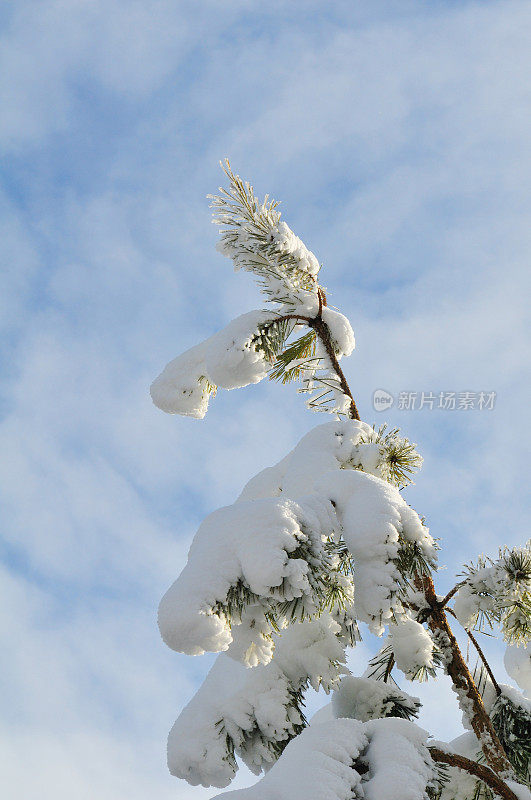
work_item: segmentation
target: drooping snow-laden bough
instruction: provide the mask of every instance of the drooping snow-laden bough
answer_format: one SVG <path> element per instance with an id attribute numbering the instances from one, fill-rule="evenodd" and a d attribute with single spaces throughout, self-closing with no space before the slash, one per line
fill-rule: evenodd
<path id="1" fill-rule="evenodd" d="M 296 381 L 310 409 L 331 414 L 331 420 L 314 428 L 277 464 L 252 477 L 235 502 L 208 515 L 196 533 L 183 571 L 161 600 L 158 619 L 162 637 L 169 647 L 184 654 L 220 653 L 201 688 L 178 717 L 168 737 L 168 763 L 171 773 L 193 784 L 228 787 L 242 761 L 261 778 L 253 787 L 220 794 L 244 800 L 423 800 L 475 800 L 498 797 L 529 800 L 531 740 L 531 548 L 529 543 L 468 566 L 454 589 L 444 597 L 437 594 L 432 577 L 437 569 L 437 546 L 423 520 L 407 503 L 402 492 L 423 462 L 414 445 L 396 429 L 374 428 L 362 420 L 339 361 L 354 350 L 354 334 L 347 318 L 327 303 L 318 261 L 282 219 L 275 200 L 258 200 L 251 185 L 233 173 L 227 161 L 223 166 L 230 185 L 211 200 L 220 234 L 219 250 L 239 269 L 252 273 L 265 296 L 266 308 L 246 312 L 205 341 L 172 360 L 150 387 L 154 403 L 165 412 L 202 419 L 216 390 L 243 387 L 267 377 L 284 382 Z M 396 684 L 397 672 L 410 682 L 433 678 L 444 671 L 452 680 L 467 732 L 450 743 L 436 742 L 414 722 L 421 702 Z M 486 624 L 500 632 L 507 644 L 506 670 L 523 692 L 497 681 L 474 634 Z M 346 653 L 359 639 L 359 621 L 384 642 L 362 676 L 349 675 Z M 308 724 L 303 699 L 310 688 L 332 693 L 332 702 Z M 463 625 L 479 663 L 471 671 L 449 623 Z"/>

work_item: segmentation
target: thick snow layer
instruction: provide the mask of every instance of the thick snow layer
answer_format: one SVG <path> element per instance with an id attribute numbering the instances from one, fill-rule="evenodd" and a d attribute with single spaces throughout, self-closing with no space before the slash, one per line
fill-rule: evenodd
<path id="1" fill-rule="evenodd" d="M 366 423 L 350 420 L 329 422 L 314 428 L 302 438 L 292 453 L 282 484 L 282 491 L 291 497 L 303 496 L 313 491 L 320 477 L 333 470 L 337 470 L 348 464 L 353 451 L 360 439 L 371 428 Z"/>
<path id="2" fill-rule="evenodd" d="M 152 384 L 150 390 L 152 400 L 157 407 L 168 413 L 184 415 L 199 419 L 204 417 L 208 408 L 209 392 L 205 356 L 208 342 L 204 342 L 188 350 L 170 362 Z"/>
<path id="3" fill-rule="evenodd" d="M 167 759 L 170 773 L 186 780 L 193 785 L 202 784 L 206 786 L 214 785 L 220 787 L 228 785 L 235 773 L 235 764 L 228 759 L 225 735 L 217 723 L 224 718 L 227 687 L 235 684 L 239 687 L 245 678 L 247 669 L 221 654 L 216 660 L 196 695 L 183 710 L 171 730 L 168 738 Z"/>
<path id="4" fill-rule="evenodd" d="M 431 761 L 425 745 L 427 734 L 412 723 L 396 719 L 375 720 L 364 723 L 351 719 L 337 719 L 312 725 L 289 744 L 281 758 L 260 782 L 251 787 L 217 795 L 228 800 L 357 800 L 425 800 L 427 785 L 433 774 Z M 360 774 L 356 769 L 358 760 L 363 767 Z"/>
<path id="5" fill-rule="evenodd" d="M 239 497 L 247 500 L 267 496 L 277 496 L 283 493 L 293 497 L 302 496 L 310 492 L 318 478 L 330 471 L 338 469 L 351 470 L 355 468 L 382 479 L 381 468 L 382 449 L 378 442 L 364 441 L 375 435 L 374 429 L 366 423 L 352 420 L 339 420 L 316 426 L 302 438 L 296 447 L 277 464 L 264 470 L 250 480 Z"/>
<path id="6" fill-rule="evenodd" d="M 397 701 L 413 714 L 417 711 L 420 705 L 419 699 L 411 696 L 395 687 L 383 682 L 369 678 L 347 676 L 342 678 L 338 689 L 333 693 L 332 704 L 334 715 L 338 718 L 345 717 L 357 719 L 364 722 L 368 720 L 389 717 Z"/>
<path id="7" fill-rule="evenodd" d="M 274 661 L 286 676 L 293 687 L 298 688 L 307 681 L 316 692 L 321 686 L 327 693 L 337 685 L 341 673 L 349 672 L 344 666 L 346 659 L 344 649 L 338 637 L 340 626 L 328 614 L 291 626 L 285 630 L 276 645 Z"/>
<path id="8" fill-rule="evenodd" d="M 357 618 L 369 624 L 374 632 L 381 634 L 393 615 L 402 613 L 401 605 L 396 593 L 400 576 L 394 563 L 399 549 L 399 538 L 418 545 L 427 560 L 434 563 L 436 555 L 433 540 L 415 512 L 406 504 L 398 490 L 386 481 L 353 468 L 353 463 L 358 463 L 360 440 L 374 432 L 366 423 L 347 420 L 332 422 L 316 427 L 303 438 L 292 452 L 276 465 L 260 473 L 247 484 L 240 496 L 239 501 L 270 495 L 296 498 L 314 491 L 324 502 L 332 501 L 343 528 L 343 536 L 355 560 L 356 610 Z"/>
<path id="9" fill-rule="evenodd" d="M 302 716 L 293 700 L 295 692 L 300 692 L 310 685 L 317 691 L 321 685 L 327 692 L 338 684 L 341 674 L 345 672 L 345 653 L 336 636 L 339 626 L 326 614 L 320 618 L 289 627 L 276 638 L 275 660 L 265 666 L 247 670 L 231 657 L 232 645 L 228 653 L 219 656 L 199 690 L 177 719 L 168 737 L 168 765 L 171 773 L 193 784 L 227 786 L 238 768 L 230 755 L 233 749 L 254 773 L 258 773 L 275 761 L 278 743 L 285 743 L 297 733 L 303 723 Z"/>
<path id="10" fill-rule="evenodd" d="M 341 421 L 320 426 L 305 437 L 284 460 L 249 483 L 236 503 L 207 516 L 194 538 L 184 570 L 160 602 L 159 625 L 164 640 L 172 648 L 192 655 L 229 649 L 227 655 L 219 658 L 201 689 L 176 722 L 168 739 L 168 762 L 172 773 L 197 784 L 227 786 L 236 770 L 235 754 L 256 772 L 271 765 L 288 741 L 301 729 L 300 694 L 308 685 L 328 691 L 336 688 L 345 669 L 344 636 L 345 614 L 365 620 L 379 633 L 394 615 L 405 617 L 396 594 L 400 579 L 394 564 L 400 541 L 415 542 L 429 561 L 434 557 L 433 541 L 419 519 L 391 484 L 353 468 L 352 456 L 361 438 L 373 429 L 361 422 Z M 321 571 L 329 571 L 337 556 L 324 551 L 326 538 L 338 539 L 340 532 L 355 561 L 356 607 L 338 616 L 336 610 L 291 626 L 281 604 L 301 597 L 306 613 L 317 612 L 315 593 Z M 417 783 L 424 781 L 425 755 L 405 732 L 400 743 L 392 742 L 402 761 L 411 792 L 400 796 L 405 800 L 418 800 Z M 358 692 L 359 715 L 368 719 L 378 705 L 383 714 L 387 698 L 377 697 L 374 682 L 359 678 L 372 692 Z M 284 755 L 260 785 L 265 793 L 259 799 L 278 798 L 275 779 L 268 776 L 288 774 L 292 749 L 289 744 Z M 321 797 L 343 797 L 335 792 L 338 771 L 349 779 L 349 791 L 361 781 L 350 759 L 348 769 L 335 765 Z M 376 773 L 363 771 L 362 784 L 375 799 L 383 787 L 379 765 Z M 378 766 L 385 729 L 370 729 L 375 742 L 372 760 Z M 271 614 L 283 632 L 273 636 Z M 415 768 L 412 746 L 424 767 Z M 407 765 L 418 775 L 410 780 Z M 245 670 L 238 661 L 254 668 Z M 421 637 L 415 628 L 415 643 Z M 335 720 L 354 724 L 356 720 Z"/>
<path id="11" fill-rule="evenodd" d="M 344 470 L 339 473 L 328 474 L 318 482 L 317 489 L 333 502 L 343 529 L 344 540 L 354 558 L 355 605 L 357 617 L 368 624 L 372 631 L 379 635 L 383 633 L 386 625 L 397 614 L 404 613 L 396 593 L 400 577 L 394 562 L 398 553 L 400 536 L 408 542 L 415 542 L 428 560 L 435 562 L 434 542 L 416 514 L 405 502 L 397 489 L 385 481 L 357 470 Z"/>
<path id="12" fill-rule="evenodd" d="M 455 598 L 453 609 L 461 625 L 466 629 L 471 629 L 475 625 L 479 612 L 482 607 L 482 599 L 478 594 L 473 592 L 468 584 L 464 584 L 458 591 Z"/>
<path id="13" fill-rule="evenodd" d="M 389 638 L 393 651 L 397 667 L 401 670 L 408 679 L 412 680 L 421 668 L 430 668 L 434 666 L 433 656 L 434 644 L 429 632 L 419 623 L 411 619 L 404 619 L 395 624 L 389 626 Z"/>
<path id="14" fill-rule="evenodd" d="M 232 800 L 350 800 L 360 796 L 359 789 L 361 778 L 352 765 L 367 746 L 368 740 L 361 723 L 354 720 L 342 719 L 309 727 L 288 745 L 282 757 L 258 783 L 251 787 L 217 795 Z"/>
<path id="15" fill-rule="evenodd" d="M 168 736 L 168 764 L 170 772 L 194 785 L 223 787 L 228 785 L 234 776 L 237 767 L 227 743 L 228 736 L 235 749 L 253 771 L 259 772 L 265 763 L 271 764 L 275 757 L 267 746 L 268 742 L 283 742 L 293 736 L 303 721 L 301 716 L 293 705 L 288 682 L 277 665 L 273 663 L 250 671 L 225 655 L 220 655 L 217 659 L 199 691 L 181 713 Z"/>
<path id="16" fill-rule="evenodd" d="M 272 660 L 274 649 L 274 643 L 271 633 L 271 624 L 266 615 L 266 610 L 262 604 L 256 603 L 247 606 L 241 613 L 239 624 L 232 625 L 231 632 L 233 640 L 227 653 L 230 657 L 249 667 L 255 667 L 260 664 L 267 664 Z"/>
<path id="17" fill-rule="evenodd" d="M 531 698 L 531 643 L 526 646 L 508 646 L 505 653 L 504 662 L 505 668 L 508 674 L 517 684 L 528 697 Z"/>
<path id="18" fill-rule="evenodd" d="M 199 655 L 206 651 L 217 652 L 226 650 L 232 639 L 229 622 L 222 613 L 213 613 L 218 604 L 226 604 L 228 592 L 234 587 L 242 585 L 259 597 L 286 600 L 306 596 L 311 605 L 312 595 L 309 579 L 310 563 L 302 557 L 289 557 L 302 545 L 308 547 L 317 559 L 322 551 L 322 521 L 308 503 L 304 509 L 293 501 L 268 498 L 249 502 L 242 502 L 217 510 L 206 518 L 195 535 L 189 552 L 188 561 L 180 576 L 162 598 L 159 608 L 159 626 L 163 639 L 172 649 L 192 655 Z"/>
<path id="19" fill-rule="evenodd" d="M 366 423 L 347 419 L 329 422 L 315 427 L 304 436 L 293 450 L 274 466 L 267 468 L 251 479 L 243 489 L 240 498 L 247 500 L 267 496 L 278 496 L 283 493 L 293 497 L 302 496 L 312 491 L 317 480 L 326 473 L 338 469 L 352 470 L 358 469 L 383 479 L 382 450 L 380 443 L 369 441 L 375 434 L 374 429 Z"/>
<path id="20" fill-rule="evenodd" d="M 291 457 L 291 452 L 274 466 L 265 468 L 247 482 L 237 500 L 237 502 L 246 501 L 271 497 L 278 497 L 282 492 L 282 485 L 283 479 L 287 471 Z"/>
<path id="21" fill-rule="evenodd" d="M 352 458 L 353 466 L 359 468 L 363 471 L 378 477 L 382 477 L 380 473 L 380 465 L 382 452 L 380 444 L 376 442 L 369 441 L 360 443 L 356 449 L 356 451 Z M 368 433 L 371 435 L 372 431 Z"/>
<path id="22" fill-rule="evenodd" d="M 247 485 L 235 504 L 214 512 L 201 524 L 190 549 L 188 563 L 179 577 L 162 599 L 159 610 L 159 626 L 164 639 L 171 648 L 192 655 L 226 650 L 232 640 L 231 625 L 240 623 L 239 612 L 247 605 L 263 606 L 254 610 L 255 616 L 242 617 L 238 645 L 241 658 L 250 665 L 267 662 L 270 652 L 264 606 L 303 597 L 307 613 L 316 610 L 313 581 L 324 567 L 323 537 L 338 537 L 340 528 L 355 563 L 355 612 L 357 618 L 368 623 L 379 635 L 394 615 L 403 613 L 397 594 L 400 577 L 394 562 L 398 553 L 399 539 L 416 543 L 428 560 L 435 561 L 433 541 L 417 515 L 404 501 L 398 490 L 385 481 L 351 468 L 352 451 L 370 426 L 354 421 L 340 421 L 318 426 L 303 438 L 290 454 L 274 467 L 262 472 Z M 241 594 L 238 612 L 229 619 L 225 615 L 228 603 L 237 601 Z"/>
<path id="23" fill-rule="evenodd" d="M 333 711 L 333 707 L 332 702 L 328 702 L 321 708 L 316 712 L 312 716 L 309 724 L 314 725 L 319 724 L 323 722 L 330 722 L 334 719 L 337 718 Z"/>
<path id="24" fill-rule="evenodd" d="M 341 420 L 326 423 L 315 427 L 305 435 L 291 452 L 275 465 L 260 472 L 247 483 L 240 496 L 239 500 L 248 500 L 266 496 L 277 496 L 281 494 L 294 498 L 306 495 L 312 492 L 316 480 L 329 471 L 351 467 L 351 459 L 361 438 L 374 431 L 367 423 L 351 420 Z"/>
<path id="25" fill-rule="evenodd" d="M 265 377 L 271 365 L 262 352 L 256 350 L 253 340 L 256 336 L 259 327 L 272 319 L 271 314 L 260 310 L 253 310 L 234 319 L 223 329 L 209 339 L 206 343 L 205 362 L 208 376 L 213 384 L 225 389 L 239 388 L 253 383 L 257 383 Z"/>
<path id="26" fill-rule="evenodd" d="M 349 321 L 343 314 L 329 307 L 322 308 L 322 319 L 328 326 L 334 348 L 338 357 L 351 355 L 355 347 L 355 339 L 353 330 Z"/>
<path id="27" fill-rule="evenodd" d="M 234 319 L 224 328 L 206 340 L 171 361 L 153 383 L 150 391 L 154 403 L 164 411 L 200 418 L 205 417 L 210 393 L 217 388 L 232 389 L 259 382 L 268 374 L 271 364 L 260 345 L 264 326 L 274 321 L 277 315 L 261 310 L 253 310 Z M 349 321 L 341 313 L 325 307 L 323 311 L 323 317 L 329 326 L 334 346 L 339 357 L 350 354 L 354 347 L 354 336 Z M 308 380 L 318 380 L 318 375 L 337 381 L 333 374 L 329 374 L 330 366 L 326 352 L 319 350 L 314 369 L 309 371 Z M 335 391 L 338 408 L 349 403 L 341 391 Z M 298 312 L 309 311 L 306 307 L 298 307 Z M 289 312 L 292 308 L 283 310 Z"/>
<path id="28" fill-rule="evenodd" d="M 313 253 L 309 251 L 300 238 L 295 234 L 283 220 L 278 223 L 277 231 L 273 235 L 274 241 L 280 253 L 284 254 L 288 253 L 297 260 L 299 269 L 306 271 L 313 276 L 317 275 L 320 268 L 319 262 Z"/>
<path id="29" fill-rule="evenodd" d="M 428 734 L 412 722 L 395 718 L 370 720 L 364 724 L 364 729 L 370 740 L 370 745 L 365 756 L 369 769 L 369 779 L 363 784 L 364 800 L 421 800 L 426 799 L 426 787 L 433 775 L 433 765 L 426 747 Z"/>
<path id="30" fill-rule="evenodd" d="M 513 705 L 519 707 L 531 716 L 531 700 L 529 699 L 516 689 L 514 687 L 504 684 L 499 684 L 502 696 L 507 698 Z"/>
<path id="31" fill-rule="evenodd" d="M 525 786 L 521 784 L 517 783 L 513 781 L 506 781 L 507 786 L 512 790 L 519 800 L 531 800 L 531 793 L 529 789 Z"/>
<path id="32" fill-rule="evenodd" d="M 202 419 L 207 411 L 209 395 L 208 386 L 232 389 L 259 382 L 265 377 L 271 365 L 262 352 L 255 347 L 258 328 L 276 317 L 269 312 L 254 310 L 238 317 L 217 333 L 171 361 L 153 383 L 150 392 L 156 406 L 169 413 L 177 413 Z"/>

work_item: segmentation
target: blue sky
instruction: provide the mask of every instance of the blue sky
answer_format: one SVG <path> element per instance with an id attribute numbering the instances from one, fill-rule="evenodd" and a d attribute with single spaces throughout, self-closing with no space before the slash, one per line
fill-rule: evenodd
<path id="1" fill-rule="evenodd" d="M 0 275 L 0 324 L 5 355 L 1 369 L 2 612 L 2 769 L 10 798 L 124 799 L 209 797 L 216 792 L 190 788 L 165 773 L 166 731 L 209 667 L 210 659 L 183 658 L 164 648 L 154 623 L 158 599 L 181 569 L 193 533 L 206 513 L 232 501 L 250 475 L 281 458 L 320 417 L 311 416 L 293 390 L 267 384 L 218 395 L 203 422 L 165 416 L 151 405 L 147 387 L 169 359 L 260 302 L 249 276 L 237 274 L 214 249 L 216 236 L 205 197 L 222 181 L 217 161 L 225 156 L 259 191 L 281 199 L 285 218 L 324 264 L 322 275 L 331 301 L 351 318 L 359 345 L 345 368 L 365 421 L 390 422 L 419 444 L 426 465 L 407 497 L 444 542 L 439 586 L 445 591 L 463 562 L 503 544 L 524 542 L 529 512 L 527 491 L 529 231 L 531 6 L 526 2 L 268 2 L 201 2 L 99 0 L 18 2 L 2 9 L 0 146 L 2 151 L 1 226 L 5 263 Z M 399 391 L 497 391 L 494 411 L 373 411 L 370 398 L 376 388 Z M 422 693 L 437 711 L 429 717 L 430 730 L 440 738 L 457 734 L 460 723 L 445 682 Z M 353 656 L 352 669 L 364 669 L 365 644 Z M 496 665 L 503 651 L 486 641 Z"/>

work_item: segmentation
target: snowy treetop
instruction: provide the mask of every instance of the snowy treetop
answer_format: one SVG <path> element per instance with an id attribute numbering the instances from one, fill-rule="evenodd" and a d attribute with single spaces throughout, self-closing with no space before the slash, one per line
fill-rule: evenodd
<path id="1" fill-rule="evenodd" d="M 275 200 L 258 200 L 251 185 L 236 176 L 226 163 L 229 188 L 211 198 L 221 238 L 218 250 L 256 278 L 269 306 L 239 315 L 224 328 L 171 361 L 151 386 L 152 401 L 165 412 L 202 419 L 217 388 L 231 390 L 259 382 L 267 377 L 284 383 L 297 380 L 311 410 L 333 413 L 334 419 L 310 430 L 282 460 L 250 479 L 234 502 L 207 515 L 193 539 L 185 567 L 160 601 L 158 621 L 161 634 L 168 647 L 189 655 L 219 653 L 201 688 L 179 715 L 168 737 L 168 765 L 171 773 L 195 785 L 228 787 L 242 761 L 255 775 L 266 774 L 256 785 L 217 796 L 229 800 L 490 800 L 531 800 L 531 545 L 502 550 L 496 559 L 479 558 L 444 598 L 434 591 L 438 547 L 424 521 L 408 503 L 403 492 L 423 463 L 415 445 L 395 429 L 363 423 L 339 360 L 352 354 L 355 343 L 350 321 L 330 305 L 318 281 L 320 262 L 282 219 Z M 451 678 L 467 732 L 449 744 L 433 741 L 415 723 L 421 701 L 398 686 L 396 673 L 413 682 L 435 677 L 441 669 Z M 526 695 L 496 679 L 473 632 L 481 633 L 485 625 L 499 628 L 508 645 L 505 660 L 506 671 Z M 350 675 L 346 652 L 360 640 L 360 624 L 384 640 L 362 676 Z M 309 726 L 304 712 L 305 694 L 310 688 L 332 694 L 332 702 Z M 462 626 L 479 659 L 470 669 L 450 626 L 448 614 Z"/>
<path id="2" fill-rule="evenodd" d="M 221 227 L 219 250 L 232 259 L 235 267 L 255 274 L 266 301 L 272 305 L 269 311 L 259 310 L 251 311 L 233 320 L 225 328 L 171 361 L 151 386 L 153 402 L 164 411 L 201 419 L 205 416 L 210 398 L 218 388 L 233 389 L 259 382 L 266 376 L 276 380 L 298 380 L 301 384 L 299 390 L 307 394 L 310 409 L 348 415 L 354 401 L 348 394 L 337 361 L 353 352 L 355 341 L 351 325 L 345 316 L 327 305 L 325 293 L 318 283 L 319 262 L 281 218 L 277 202 L 267 199 L 259 203 L 251 186 L 232 173 L 228 163 L 224 168 L 230 181 L 230 188 L 211 198 L 214 211 L 214 223 Z M 309 327 L 309 331 L 300 337 L 301 328 Z"/>

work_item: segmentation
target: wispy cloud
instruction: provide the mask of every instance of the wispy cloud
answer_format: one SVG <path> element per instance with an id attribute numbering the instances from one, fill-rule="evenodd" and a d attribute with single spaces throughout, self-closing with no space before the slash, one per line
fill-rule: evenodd
<path id="1" fill-rule="evenodd" d="M 1 397 L 2 587 L 5 717 L 1 732 L 9 796 L 21 800 L 35 796 L 92 798 L 207 797 L 214 792 L 191 788 L 165 774 L 165 732 L 208 668 L 209 658 L 192 660 L 165 650 L 154 625 L 158 598 L 182 567 L 192 534 L 206 512 L 232 501 L 248 477 L 281 457 L 315 423 L 292 390 L 265 384 L 235 393 L 220 393 L 203 423 L 164 416 L 151 406 L 146 387 L 168 359 L 260 301 L 254 287 L 215 252 L 205 195 L 221 182 L 216 159 L 230 154 L 237 170 L 282 200 L 285 217 L 323 261 L 330 298 L 352 318 L 359 346 L 346 368 L 366 420 L 388 419 L 420 444 L 426 466 L 407 496 L 446 543 L 440 586 L 447 587 L 464 559 L 521 539 L 528 512 L 521 479 L 527 465 L 526 400 L 530 388 L 523 367 L 528 355 L 529 150 L 528 48 L 529 4 L 521 2 L 331 4 L 273 2 L 260 9 L 249 0 L 231 2 L 63 3 L 18 2 L 3 16 L 0 143 L 11 158 L 4 166 L 2 233 L 6 263 L 1 278 L 0 315 L 6 354 Z M 496 390 L 499 398 L 493 412 L 373 412 L 370 395 L 375 390 Z M 450 736 L 460 728 L 448 691 L 429 687 L 422 692 L 439 711 L 436 736 Z M 353 655 L 353 668 L 363 670 L 362 650 Z M 499 647 L 491 656 L 501 666 Z"/>

